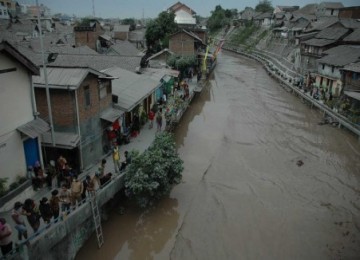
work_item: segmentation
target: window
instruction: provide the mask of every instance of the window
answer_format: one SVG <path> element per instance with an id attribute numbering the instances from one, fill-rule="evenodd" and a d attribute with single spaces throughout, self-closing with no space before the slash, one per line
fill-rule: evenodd
<path id="1" fill-rule="evenodd" d="M 85 86 L 84 89 L 85 105 L 85 107 L 89 107 L 91 105 L 90 94 L 90 90 L 89 86 Z"/>
<path id="2" fill-rule="evenodd" d="M 331 15 L 334 15 L 334 9 L 331 9 Z"/>
<path id="3" fill-rule="evenodd" d="M 99 85 L 99 94 L 100 100 L 106 97 L 107 95 L 107 88 L 106 84 L 105 84 L 102 82 L 100 82 Z"/>
<path id="4" fill-rule="evenodd" d="M 325 64 L 322 64 L 322 70 L 326 69 L 325 68 Z"/>
<path id="5" fill-rule="evenodd" d="M 334 73 L 334 66 L 331 67 L 332 73 Z"/>

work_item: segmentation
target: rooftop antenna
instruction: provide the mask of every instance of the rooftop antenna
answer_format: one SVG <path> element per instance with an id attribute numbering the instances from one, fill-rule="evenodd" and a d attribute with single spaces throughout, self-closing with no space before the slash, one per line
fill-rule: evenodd
<path id="1" fill-rule="evenodd" d="M 92 0 L 92 4 L 93 14 L 94 19 L 95 17 L 95 6 L 94 1 L 96 0 Z"/>

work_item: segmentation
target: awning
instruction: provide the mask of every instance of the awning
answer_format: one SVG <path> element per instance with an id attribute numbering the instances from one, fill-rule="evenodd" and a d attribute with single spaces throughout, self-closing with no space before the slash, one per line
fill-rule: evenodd
<path id="1" fill-rule="evenodd" d="M 117 109 L 113 108 L 109 108 L 107 109 L 101 113 L 100 118 L 104 120 L 108 121 L 112 123 L 116 121 L 124 112 L 124 111 Z"/>
<path id="2" fill-rule="evenodd" d="M 360 101 L 360 92 L 348 91 L 344 91 L 345 95 L 349 96 L 350 97 Z"/>
<path id="3" fill-rule="evenodd" d="M 17 130 L 31 138 L 35 138 L 44 133 L 48 132 L 50 129 L 50 128 L 49 124 L 45 121 L 39 118 L 37 118 L 17 128 Z"/>
<path id="4" fill-rule="evenodd" d="M 55 147 L 60 148 L 67 149 L 71 149 L 76 148 L 80 140 L 79 135 L 71 133 L 55 132 L 54 135 L 55 143 Z M 52 146 L 52 139 L 51 134 L 52 133 L 48 132 L 42 135 L 42 144 L 45 146 Z"/>

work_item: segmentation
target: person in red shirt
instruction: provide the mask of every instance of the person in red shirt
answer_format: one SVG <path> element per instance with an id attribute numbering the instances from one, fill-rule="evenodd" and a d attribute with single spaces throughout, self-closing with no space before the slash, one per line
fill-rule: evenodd
<path id="1" fill-rule="evenodd" d="M 155 112 L 154 114 L 153 110 L 150 110 L 148 117 L 149 121 L 150 121 L 149 128 L 150 130 L 153 126 L 153 122 L 155 117 Z"/>

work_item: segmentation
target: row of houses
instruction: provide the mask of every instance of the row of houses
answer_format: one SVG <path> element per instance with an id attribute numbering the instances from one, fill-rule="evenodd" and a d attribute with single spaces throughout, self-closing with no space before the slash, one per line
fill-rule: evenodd
<path id="1" fill-rule="evenodd" d="M 16 180 L 17 176 L 24 176 L 28 166 L 33 166 L 37 160 L 44 166 L 61 155 L 65 156 L 71 166 L 78 171 L 86 170 L 107 153 L 115 135 L 127 135 L 134 121 L 134 116 L 142 113 L 146 115 L 165 93 L 169 95 L 176 79 L 179 75 L 179 71 L 171 69 L 165 64 L 169 55 L 194 56 L 203 59 L 207 40 L 206 31 L 188 27 L 184 27 L 170 37 L 169 48 L 146 58 L 146 68 L 139 67 L 145 55 L 134 43 L 126 40 L 118 40 L 108 35 L 97 20 L 90 20 L 89 24 L 73 27 L 73 40 L 68 41 L 56 27 L 52 33 L 43 34 L 44 55 L 41 51 L 39 36 L 26 39 L 17 37 L 15 31 L 0 33 L 0 75 L 2 83 L 0 101 L 1 107 L 0 116 L 2 123 L 0 127 L 0 163 L 2 167 L 1 177 L 8 177 L 8 184 Z M 183 5 L 184 9 L 191 13 L 191 9 Z M 177 10 L 183 12 L 183 9 L 177 6 Z"/>
<path id="2" fill-rule="evenodd" d="M 360 60 L 360 6 L 344 7 L 342 3 L 338 2 L 323 2 L 319 4 L 309 4 L 301 8 L 298 6 L 277 6 L 272 13 L 266 13 L 258 14 L 252 8 L 247 8 L 242 12 L 238 23 L 243 24 L 250 22 L 255 23 L 262 30 L 270 31 L 264 45 L 260 47 L 269 55 L 277 59 L 281 57 L 282 61 L 286 66 L 302 75 L 306 83 L 313 82 L 312 85 L 320 89 L 324 92 L 340 99 L 347 100 L 342 98 L 343 94 L 348 98 L 352 100 L 351 105 L 354 111 L 358 109 L 359 105 L 359 73 L 358 69 Z M 357 123 L 357 119 L 353 122 Z"/>

